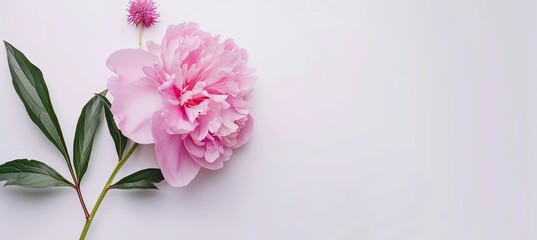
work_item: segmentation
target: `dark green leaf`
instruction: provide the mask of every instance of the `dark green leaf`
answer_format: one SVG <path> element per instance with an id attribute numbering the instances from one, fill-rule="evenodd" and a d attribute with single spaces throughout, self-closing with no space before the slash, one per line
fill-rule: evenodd
<path id="1" fill-rule="evenodd" d="M 37 125 L 44 134 L 56 147 L 62 154 L 70 166 L 69 157 L 59 123 L 52 106 L 47 87 L 40 70 L 27 59 L 24 54 L 8 43 L 4 41 L 7 52 L 7 58 L 14 88 L 22 101 L 31 120 Z"/>
<path id="2" fill-rule="evenodd" d="M 0 165 L 0 181 L 7 181 L 5 185 L 16 185 L 31 188 L 40 188 L 59 187 L 66 186 L 73 187 L 73 185 L 56 171 L 49 166 L 41 162 L 35 160 L 17 159 Z"/>
<path id="3" fill-rule="evenodd" d="M 110 109 L 111 105 L 111 104 L 108 100 L 104 95 L 105 94 L 98 94 L 99 99 L 104 102 L 103 106 L 105 114 L 106 120 L 110 134 L 112 137 L 115 144 L 117 155 L 118 153 L 118 160 L 123 156 L 127 143 L 128 138 L 124 136 L 118 128 L 115 123 Z"/>
<path id="4" fill-rule="evenodd" d="M 101 119 L 103 103 L 97 96 L 93 96 L 83 108 L 78 121 L 76 129 L 74 143 L 73 160 L 78 182 L 80 182 L 87 169 L 92 150 L 94 138 Z"/>
<path id="5" fill-rule="evenodd" d="M 116 189 L 159 189 L 153 184 L 160 182 L 164 179 L 160 169 L 145 169 L 134 173 L 122 179 L 115 184 L 110 187 Z"/>

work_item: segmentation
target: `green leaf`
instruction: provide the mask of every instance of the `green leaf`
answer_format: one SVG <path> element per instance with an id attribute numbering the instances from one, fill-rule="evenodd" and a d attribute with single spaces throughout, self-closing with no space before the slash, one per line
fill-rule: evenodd
<path id="1" fill-rule="evenodd" d="M 92 150 L 95 135 L 101 119 L 103 103 L 97 96 L 93 96 L 83 108 L 78 121 L 75 134 L 73 157 L 74 166 L 78 182 L 81 181 L 87 169 Z"/>
<path id="2" fill-rule="evenodd" d="M 111 112 L 110 107 L 111 109 L 111 104 L 107 98 L 102 93 L 97 95 L 101 101 L 105 102 L 104 103 L 103 107 L 104 109 L 106 120 L 110 134 L 112 137 L 115 144 L 117 155 L 118 153 L 118 161 L 123 156 L 125 149 L 127 145 L 127 137 L 124 136 L 118 128 L 113 118 L 113 114 Z"/>
<path id="3" fill-rule="evenodd" d="M 52 106 L 47 87 L 40 70 L 27 59 L 25 55 L 10 44 L 4 41 L 7 52 L 7 56 L 9 67 L 11 73 L 13 85 L 18 95 L 22 101 L 30 118 L 40 129 L 43 133 L 56 147 L 63 155 L 70 167 L 69 157 L 61 129 L 59 123 Z"/>
<path id="4" fill-rule="evenodd" d="M 51 167 L 41 162 L 35 160 L 17 159 L 0 165 L 0 181 L 7 181 L 5 185 L 16 185 L 24 187 L 34 188 L 64 187 L 62 186 L 74 187 L 72 184 Z"/>
<path id="5" fill-rule="evenodd" d="M 109 187 L 115 189 L 159 189 L 153 184 L 160 182 L 164 179 L 160 169 L 145 169 L 134 173 L 120 180 L 115 184 Z"/>

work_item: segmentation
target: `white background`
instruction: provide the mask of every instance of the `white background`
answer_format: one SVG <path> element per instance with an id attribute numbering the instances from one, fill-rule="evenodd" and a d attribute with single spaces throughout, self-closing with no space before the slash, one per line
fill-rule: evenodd
<path id="1" fill-rule="evenodd" d="M 160 191 L 113 191 L 105 198 L 87 239 L 411 239 L 467 240 L 482 239 L 537 240 L 537 172 L 535 71 L 536 2 L 520 0 L 469 0 L 298 1 L 159 1 L 160 23 L 144 33 L 144 39 L 161 40 L 167 25 L 188 21 L 198 22 L 203 30 L 233 38 L 250 53 L 252 66 L 257 68 L 258 79 L 253 97 L 256 124 L 253 139 L 219 171 L 203 170 L 187 188 L 173 188 L 164 183 L 159 184 Z M 137 29 L 126 24 L 126 1 L 0 1 L 0 38 L 8 41 L 25 53 L 43 72 L 70 150 L 80 109 L 93 93 L 102 91 L 111 72 L 104 66 L 108 55 L 117 49 L 137 46 Z M 75 192 L 68 188 L 40 191 L 8 187 L 0 189 L 0 239 L 76 239 L 85 222 Z M 21 157 L 45 161 L 67 177 L 69 173 L 60 155 L 29 119 L 12 86 L 4 50 L 0 54 L 0 163 Z M 89 168 L 83 183 L 83 193 L 90 208 L 116 163 L 114 147 L 105 127 L 100 127 Z M 126 165 L 118 177 L 156 164 L 152 146 L 143 146 Z"/>

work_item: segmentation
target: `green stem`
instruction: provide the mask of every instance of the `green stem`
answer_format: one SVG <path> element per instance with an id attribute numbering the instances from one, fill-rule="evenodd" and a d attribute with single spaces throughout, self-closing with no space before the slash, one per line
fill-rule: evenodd
<path id="1" fill-rule="evenodd" d="M 110 188 L 111 185 L 113 180 L 118 172 L 128 159 L 137 147 L 139 145 L 135 142 L 130 148 L 126 154 L 118 163 L 109 178 L 94 206 L 91 213 L 89 218 L 87 219 L 81 234 L 80 239 L 81 240 L 85 239 L 86 236 L 93 219 L 106 194 Z"/>

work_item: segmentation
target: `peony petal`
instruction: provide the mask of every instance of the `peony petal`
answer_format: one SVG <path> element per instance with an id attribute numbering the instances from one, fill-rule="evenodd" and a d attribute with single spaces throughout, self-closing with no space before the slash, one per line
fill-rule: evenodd
<path id="1" fill-rule="evenodd" d="M 157 61 L 157 56 L 154 55 L 142 49 L 121 49 L 111 54 L 107 60 L 107 67 L 118 76 L 112 80 L 117 81 L 116 85 L 124 85 L 130 82 L 139 80 L 140 78 L 145 76 L 143 71 L 143 67 L 152 66 L 155 61 Z M 111 94 L 115 96 L 117 88 L 113 89 L 110 89 Z"/>
<path id="2" fill-rule="evenodd" d="M 205 152 L 205 148 L 204 143 L 200 143 L 204 145 L 200 145 L 196 144 L 192 138 L 193 137 L 187 136 L 184 140 L 184 144 L 187 150 L 190 154 L 190 155 L 194 157 L 201 158 L 204 156 Z"/>
<path id="3" fill-rule="evenodd" d="M 237 141 L 236 145 L 233 148 L 235 149 L 240 147 L 248 141 L 250 137 L 253 130 L 254 121 L 250 114 L 249 116 L 248 114 L 248 118 L 243 128 L 241 128 L 239 134 L 236 139 Z"/>
<path id="4" fill-rule="evenodd" d="M 211 163 L 208 162 L 205 158 L 201 158 L 193 157 L 194 161 L 202 167 L 206 169 L 213 170 L 217 170 L 223 167 L 224 165 L 224 161 L 228 161 L 230 158 L 230 156 L 222 155 L 220 155 L 218 159 L 217 159 Z"/>
<path id="5" fill-rule="evenodd" d="M 150 40 L 151 41 L 147 41 L 146 46 L 147 44 L 148 51 L 153 54 L 158 56 L 161 55 L 162 51 L 161 50 L 161 46 L 155 42 Z"/>
<path id="6" fill-rule="evenodd" d="M 201 141 L 207 136 L 208 132 L 208 125 L 206 122 L 206 116 L 201 116 L 198 120 L 199 124 L 196 128 L 191 134 L 192 137 L 198 141 Z"/>
<path id="7" fill-rule="evenodd" d="M 233 106 L 238 113 L 246 115 L 250 113 L 250 103 L 245 100 L 241 97 L 230 97 L 227 101 Z"/>
<path id="8" fill-rule="evenodd" d="M 180 134 L 189 133 L 195 129 L 198 124 L 197 122 L 190 122 L 184 110 L 181 106 L 169 105 L 163 109 L 164 120 L 168 129 L 171 133 Z"/>
<path id="9" fill-rule="evenodd" d="M 124 84 L 109 84 L 108 88 L 110 91 L 115 93 L 111 109 L 116 123 L 118 127 L 126 137 L 140 144 L 149 144 L 154 142 L 151 132 L 151 120 L 153 113 L 157 111 L 163 107 L 162 101 L 161 97 L 153 83 L 147 81 L 139 80 Z"/>
<path id="10" fill-rule="evenodd" d="M 240 89 L 238 84 L 236 82 L 232 81 L 225 83 L 225 88 L 226 92 L 234 96 L 235 96 L 240 93 Z"/>
<path id="11" fill-rule="evenodd" d="M 224 151 L 222 156 L 226 157 L 228 157 L 223 160 L 225 161 L 229 160 L 230 156 L 232 155 L 233 151 L 232 149 L 228 147 L 224 147 Z"/>
<path id="12" fill-rule="evenodd" d="M 163 118 L 158 114 L 154 114 L 152 122 L 152 131 L 155 142 L 155 149 L 157 160 L 164 177 L 169 184 L 175 187 L 187 186 L 195 177 L 201 167 L 193 159 L 188 153 L 181 136 L 177 134 L 171 135 L 166 132 L 166 127 Z"/>
<path id="13" fill-rule="evenodd" d="M 248 76 L 250 77 L 246 77 L 241 80 L 240 93 L 239 95 L 245 97 L 243 96 L 247 96 L 250 92 L 252 92 L 254 88 L 254 84 L 256 80 L 256 77 L 254 76 Z"/>
<path id="14" fill-rule="evenodd" d="M 206 149 L 204 157 L 207 161 L 207 162 L 212 163 L 220 156 L 220 152 L 217 150 L 219 149 L 208 147 L 212 145 L 207 145 L 207 149 Z"/>
<path id="15" fill-rule="evenodd" d="M 212 133 L 213 133 L 219 130 L 219 129 L 222 125 L 222 120 L 220 116 L 216 116 L 208 121 L 207 122 L 208 131 Z"/>
<path id="16" fill-rule="evenodd" d="M 185 112 L 189 121 L 192 122 L 194 122 L 198 116 L 199 114 L 199 112 L 189 107 L 185 107 Z"/>
<path id="17" fill-rule="evenodd" d="M 205 100 L 203 101 L 197 105 L 190 108 L 196 111 L 200 114 L 206 114 L 209 110 L 209 101 L 207 100 Z M 197 118 L 197 115 L 196 116 Z"/>
<path id="18" fill-rule="evenodd" d="M 204 88 L 206 85 L 206 83 L 201 81 L 197 82 L 194 86 L 191 91 L 192 91 L 193 95 L 195 95 L 201 93 Z"/>
<path id="19" fill-rule="evenodd" d="M 206 95 L 214 101 L 217 102 L 221 102 L 227 99 L 228 97 L 228 95 L 224 95 L 212 94 L 208 94 Z"/>
<path id="20" fill-rule="evenodd" d="M 223 167 L 223 162 L 229 160 L 232 152 L 231 148 L 223 147 L 223 154 L 218 154 L 219 156 L 215 158 L 210 161 L 206 158 L 206 154 L 207 144 L 205 143 L 194 140 L 192 136 L 188 135 L 184 140 L 185 146 L 192 157 L 201 167 L 212 170 L 216 170 Z M 215 150 L 218 152 L 218 149 Z"/>

